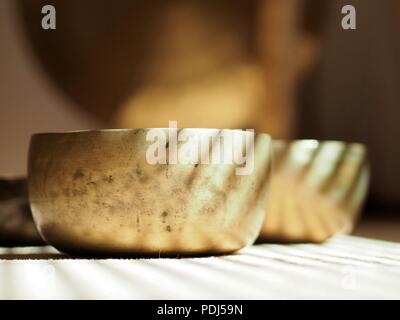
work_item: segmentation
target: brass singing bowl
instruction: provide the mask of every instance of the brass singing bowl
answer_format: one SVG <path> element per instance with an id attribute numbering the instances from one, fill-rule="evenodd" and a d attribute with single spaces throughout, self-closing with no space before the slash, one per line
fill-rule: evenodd
<path id="1" fill-rule="evenodd" d="M 146 135 L 150 129 L 121 129 L 117 130 L 107 130 L 36 134 L 32 136 L 29 153 L 28 182 L 30 203 L 35 223 L 44 240 L 63 252 L 81 255 L 188 255 L 221 254 L 235 251 L 253 243 L 257 237 L 262 225 L 270 171 L 271 141 L 267 134 L 255 134 L 254 145 L 254 171 L 248 175 L 236 175 L 236 169 L 240 166 L 235 164 L 149 164 L 146 158 L 146 151 L 153 142 L 146 141 Z M 199 129 L 182 129 L 201 133 L 212 132 L 213 138 L 229 130 Z M 171 129 L 158 129 L 168 134 Z M 246 131 L 234 130 L 244 136 Z M 183 147 L 180 141 L 178 150 Z"/>
<path id="2" fill-rule="evenodd" d="M 270 192 L 266 209 L 266 216 L 258 241 L 304 242 L 321 242 L 338 233 L 351 233 L 358 216 L 367 192 L 369 180 L 369 168 L 366 156 L 366 149 L 364 145 L 356 143 L 347 143 L 336 141 L 298 140 L 293 142 L 273 141 L 273 148 L 274 161 Z"/>

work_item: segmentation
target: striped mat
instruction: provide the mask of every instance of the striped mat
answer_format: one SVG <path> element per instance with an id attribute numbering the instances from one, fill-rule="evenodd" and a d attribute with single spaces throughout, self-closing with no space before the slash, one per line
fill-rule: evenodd
<path id="1" fill-rule="evenodd" d="M 337 236 L 322 245 L 308 244 L 279 245 L 275 244 L 258 244 L 244 249 L 233 255 L 214 257 L 188 258 L 132 259 L 74 259 L 60 254 L 50 247 L 0 248 L 0 299 L 195 299 L 371 299 L 400 299 L 400 244 L 351 236 Z"/>

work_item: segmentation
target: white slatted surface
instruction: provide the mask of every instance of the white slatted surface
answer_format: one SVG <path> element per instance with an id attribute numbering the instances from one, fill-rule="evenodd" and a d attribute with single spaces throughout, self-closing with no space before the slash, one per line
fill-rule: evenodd
<path id="1" fill-rule="evenodd" d="M 51 298 L 56 299 L 101 299 L 105 298 L 118 299 L 132 298 L 137 299 L 302 299 L 310 298 L 325 299 L 337 299 L 400 298 L 400 244 L 349 236 L 338 236 L 323 245 L 302 244 L 294 245 L 279 245 L 269 244 L 255 245 L 245 249 L 234 255 L 207 258 L 163 259 L 116 259 L 98 260 L 72 259 L 60 256 L 53 248 L 16 248 L 12 249 L 0 248 L 0 298 L 33 299 Z"/>

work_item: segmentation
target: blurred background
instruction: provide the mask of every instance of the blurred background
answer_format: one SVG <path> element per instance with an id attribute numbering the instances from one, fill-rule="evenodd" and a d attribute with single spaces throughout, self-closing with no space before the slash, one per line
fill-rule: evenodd
<path id="1" fill-rule="evenodd" d="M 268 132 L 278 139 L 307 138 L 330 139 L 365 143 L 368 147 L 372 170 L 371 188 L 365 210 L 364 219 L 355 233 L 390 240 L 400 240 L 400 189 L 397 184 L 400 174 L 400 44 L 398 37 L 400 30 L 400 2 L 396 0 L 355 0 L 351 1 L 305 0 L 184 0 L 80 1 L 0 0 L 0 174 L 24 175 L 26 171 L 26 158 L 30 135 L 35 132 L 115 127 L 167 127 L 169 120 L 177 120 L 180 127 L 254 128 L 258 131 Z M 357 13 L 357 30 L 343 30 L 341 26 L 341 8 L 348 4 L 355 6 Z M 50 3 L 56 7 L 56 30 L 43 30 L 41 7 Z"/>

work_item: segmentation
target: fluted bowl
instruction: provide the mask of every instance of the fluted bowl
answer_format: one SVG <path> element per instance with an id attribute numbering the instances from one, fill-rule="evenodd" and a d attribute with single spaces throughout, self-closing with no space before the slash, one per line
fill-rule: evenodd
<path id="1" fill-rule="evenodd" d="M 357 143 L 348 143 L 337 141 L 297 140 L 292 142 L 278 141 L 273 142 L 274 167 L 271 182 L 271 188 L 268 202 L 266 208 L 266 217 L 258 241 L 309 242 L 321 242 L 338 233 L 350 233 L 355 225 L 368 190 L 369 176 L 369 168 L 366 155 L 366 149 L 364 145 Z"/>

